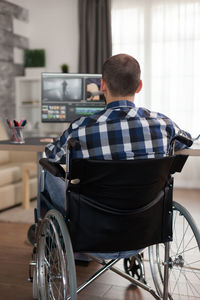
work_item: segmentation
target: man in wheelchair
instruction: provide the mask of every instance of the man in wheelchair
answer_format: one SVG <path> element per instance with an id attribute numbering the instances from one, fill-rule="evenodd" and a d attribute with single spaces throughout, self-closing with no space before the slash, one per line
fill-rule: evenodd
<path id="1" fill-rule="evenodd" d="M 168 153 L 171 139 L 180 132 L 180 129 L 175 123 L 165 116 L 159 113 L 152 112 L 143 108 L 137 108 L 134 103 L 135 94 L 140 92 L 142 88 L 142 82 L 140 78 L 140 68 L 139 64 L 132 56 L 121 54 L 110 58 L 104 63 L 102 75 L 101 90 L 106 99 L 106 108 L 100 112 L 88 117 L 83 117 L 74 121 L 58 140 L 46 146 L 45 152 L 49 161 L 64 164 L 66 163 L 66 155 L 67 141 L 71 138 L 75 139 L 81 144 L 78 150 L 72 149 L 72 159 L 78 159 L 113 160 L 124 160 L 163 157 Z M 48 193 L 54 205 L 61 211 L 65 211 L 65 184 L 63 180 L 54 176 L 47 172 L 45 175 L 45 189 Z M 186 147 L 179 142 L 176 146 L 177 150 Z M 190 137 L 188 133 L 181 131 L 183 135 Z M 129 251 L 126 255 L 130 256 Z"/>
<path id="2" fill-rule="evenodd" d="M 191 138 L 190 134 L 181 130 L 174 122 L 164 115 L 160 113 L 150 111 L 144 108 L 136 107 L 134 103 L 135 95 L 141 91 L 142 87 L 142 82 L 140 78 L 141 73 L 139 63 L 131 56 L 124 54 L 121 54 L 110 57 L 104 64 L 102 74 L 101 91 L 104 95 L 106 99 L 106 106 L 104 110 L 88 117 L 82 117 L 72 122 L 67 130 L 63 132 L 62 136 L 54 142 L 46 146 L 45 150 L 46 156 L 50 162 L 55 162 L 61 164 L 66 164 L 66 155 L 67 141 L 71 138 L 76 139 L 80 145 L 79 149 L 72 149 L 72 159 L 79 159 L 110 160 L 125 160 L 151 158 L 156 158 L 166 156 L 169 150 L 171 140 L 178 134 Z M 47 172 L 45 180 L 45 187 L 49 194 L 51 199 L 60 209 L 64 209 L 65 199 L 65 185 L 63 181 Z M 175 146 L 175 150 L 183 149 L 187 146 L 177 141 Z"/>
<path id="3" fill-rule="evenodd" d="M 172 241 L 172 227 L 171 223 L 173 182 L 169 174 L 182 170 L 186 157 L 178 161 L 172 155 L 174 150 L 183 149 L 192 144 L 190 134 L 182 130 L 168 117 L 158 112 L 152 112 L 146 108 L 136 107 L 134 102 L 135 96 L 142 88 L 141 73 L 139 63 L 131 56 L 124 54 L 120 54 L 111 57 L 104 63 L 102 72 L 101 91 L 106 99 L 106 106 L 104 110 L 87 117 L 82 117 L 72 122 L 67 130 L 54 142 L 46 146 L 45 151 L 49 163 L 41 162 L 45 171 L 41 197 L 46 196 L 50 199 L 52 207 L 58 209 L 64 217 L 72 240 L 73 251 L 90 253 L 98 259 L 111 259 L 110 265 L 106 265 L 105 270 L 109 268 L 120 274 L 112 265 L 119 259 L 132 257 L 139 253 L 142 248 L 155 244 Z M 44 228 L 51 234 L 58 226 L 65 243 L 64 252 L 68 255 L 66 249 L 70 241 L 65 241 L 66 231 L 57 219 L 57 213 L 47 214 L 37 235 L 39 243 L 38 258 L 38 272 L 44 274 L 44 265 L 40 261 L 41 257 L 45 256 L 43 249 L 47 242 L 47 238 L 41 242 L 40 235 L 45 237 Z M 160 292 L 157 284 L 157 295 L 150 288 L 146 288 L 156 299 L 167 299 L 167 286 Z M 40 287 L 36 294 L 41 294 L 40 299 L 51 299 L 43 289 L 44 283 L 39 274 L 38 280 Z M 67 177 L 65 181 L 65 172 L 58 168 L 54 170 L 54 163 L 67 164 Z M 70 299 L 76 299 L 75 284 L 71 277 Z M 47 201 L 41 198 L 38 203 L 39 216 L 44 217 L 42 203 Z M 62 244 L 55 232 L 55 238 L 62 249 Z M 66 207 L 66 180 L 67 182 L 67 210 Z M 68 262 L 72 274 L 73 266 Z M 104 227 L 103 232 L 99 231 L 100 226 Z M 64 265 L 62 254 L 59 258 Z M 151 233 L 157 231 L 157 227 L 161 227 L 156 234 Z M 68 160 L 67 147 L 70 152 Z M 64 296 L 58 299 L 69 299 Z M 52 223 L 56 218 L 56 226 Z M 61 273 L 66 275 L 62 268 Z M 135 198 L 133 207 L 133 194 Z M 128 238 L 134 233 L 134 237 Z M 106 237 L 106 242 L 102 244 Z M 144 288 L 143 284 L 138 284 Z"/>

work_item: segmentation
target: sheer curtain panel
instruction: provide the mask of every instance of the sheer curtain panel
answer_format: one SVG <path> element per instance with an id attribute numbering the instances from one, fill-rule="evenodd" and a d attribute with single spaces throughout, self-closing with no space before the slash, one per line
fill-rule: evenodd
<path id="1" fill-rule="evenodd" d="M 140 63 L 142 72 L 143 88 L 141 92 L 137 95 L 135 100 L 136 106 L 144 106 L 152 110 L 161 112 L 165 114 L 175 121 L 181 128 L 189 132 L 195 137 L 200 133 L 200 24 L 200 0 L 112 0 L 112 28 L 113 54 L 122 53 L 127 53 L 134 56 Z M 190 157 L 182 173 L 176 176 L 176 186 L 185 187 L 200 188 L 199 184 L 200 172 L 200 157 Z"/>
<path id="2" fill-rule="evenodd" d="M 140 63 L 142 71 L 142 77 L 144 85 L 143 90 L 136 100 L 136 104 L 140 106 L 145 106 L 152 110 L 163 112 L 177 122 L 180 127 L 190 132 L 193 136 L 197 136 L 200 132 L 200 124 L 199 120 L 200 116 L 200 0 L 112 0 L 112 26 L 113 54 L 122 53 L 128 53 L 136 58 Z"/>

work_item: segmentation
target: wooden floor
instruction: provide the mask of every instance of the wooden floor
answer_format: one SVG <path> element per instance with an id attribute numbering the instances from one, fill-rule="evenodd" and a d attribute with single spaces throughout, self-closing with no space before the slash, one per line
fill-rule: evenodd
<path id="1" fill-rule="evenodd" d="M 32 248 L 28 242 L 26 236 L 29 225 L 23 224 L 5 223 L 1 222 L 0 225 L 0 300 L 32 300 L 32 285 L 27 281 L 28 275 L 28 264 L 31 257 Z M 136 289 L 130 285 L 128 281 L 122 278 L 110 271 L 108 271 L 94 283 L 89 287 L 81 292 L 78 299 L 83 300 L 142 300 L 155 299 L 146 292 L 138 288 Z M 183 203 L 189 210 L 199 225 L 200 205 L 200 190 L 176 190 L 174 199 Z M 78 281 L 79 284 L 88 278 L 88 276 L 94 273 L 100 266 L 93 262 L 87 267 L 77 267 Z"/>

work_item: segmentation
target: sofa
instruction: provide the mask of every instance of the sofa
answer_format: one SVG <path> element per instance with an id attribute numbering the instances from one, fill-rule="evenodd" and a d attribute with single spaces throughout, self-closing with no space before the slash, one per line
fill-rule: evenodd
<path id="1" fill-rule="evenodd" d="M 29 162 L 34 163 L 35 167 L 29 173 L 29 179 L 27 184 L 29 184 L 29 191 L 30 199 L 35 198 L 37 194 L 37 184 L 36 157 L 36 153 L 32 152 L 16 151 L 0 151 L 0 211 L 16 205 L 22 203 L 22 171 L 24 166 Z M 0 121 L 0 140 L 5 140 L 10 138 L 7 133 L 4 125 Z"/>

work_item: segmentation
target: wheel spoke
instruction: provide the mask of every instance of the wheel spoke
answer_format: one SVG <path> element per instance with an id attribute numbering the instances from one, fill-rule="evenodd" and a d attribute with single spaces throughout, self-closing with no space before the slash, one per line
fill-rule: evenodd
<path id="1" fill-rule="evenodd" d="M 173 294 L 178 283 L 181 273 L 180 269 L 179 272 L 178 278 L 176 278 L 176 281 L 172 291 L 172 295 Z"/>
<path id="2" fill-rule="evenodd" d="M 185 269 L 184 267 L 184 271 L 188 273 L 192 273 L 199 281 L 200 279 L 200 278 L 196 272 L 194 272 L 191 268 Z M 199 270 L 198 269 L 198 271 L 199 271 Z"/>
<path id="3" fill-rule="evenodd" d="M 57 292 L 56 297 L 57 295 L 56 300 L 59 300 L 61 295 L 60 291 L 55 282 L 53 280 L 52 283 L 55 288 Z M 64 298 L 62 294 L 62 298 L 60 299 L 63 299 Z M 57 298 L 59 295 L 59 299 Z"/>
<path id="4" fill-rule="evenodd" d="M 51 283 L 50 282 L 48 286 L 49 296 L 50 296 L 52 300 L 56 300 L 56 297 L 55 299 L 54 295 Z"/>
<path id="5" fill-rule="evenodd" d="M 200 260 L 199 260 L 185 264 L 185 266 L 191 265 L 196 263 L 199 262 L 200 262 Z"/>
<path id="6" fill-rule="evenodd" d="M 186 281 L 191 288 L 190 289 L 192 292 L 194 297 L 195 296 L 195 292 L 194 294 L 193 290 L 196 291 L 196 295 L 200 296 L 199 292 L 198 291 L 192 283 L 188 278 L 188 277 L 184 275 L 186 274 L 183 274 L 186 280 Z"/>
<path id="7" fill-rule="evenodd" d="M 185 250 L 190 243 L 191 243 L 192 239 L 196 238 L 194 236 L 194 234 L 190 239 L 185 247 L 186 248 L 182 250 L 184 251 L 180 252 L 183 253 L 187 251 Z M 176 255 L 179 253 L 180 253 L 178 248 Z M 179 245 L 179 249 L 180 247 L 182 245 Z"/>
<path id="8" fill-rule="evenodd" d="M 182 251 L 178 253 L 179 255 L 184 254 L 184 253 L 195 249 L 199 250 L 197 245 L 196 247 L 195 245 L 195 247 L 190 248 L 186 250 Z M 174 255 L 171 255 L 171 258 L 175 257 L 177 255 L 172 254 Z M 194 236 L 193 235 L 193 237 L 194 237 Z"/>

